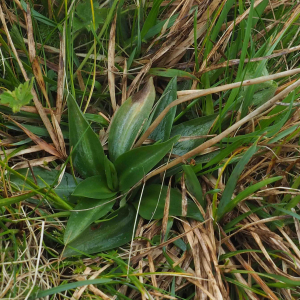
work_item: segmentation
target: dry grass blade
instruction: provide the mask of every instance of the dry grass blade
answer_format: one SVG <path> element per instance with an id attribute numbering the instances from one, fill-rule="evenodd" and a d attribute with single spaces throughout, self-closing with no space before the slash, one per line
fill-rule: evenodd
<path id="1" fill-rule="evenodd" d="M 121 104 L 122 104 L 126 101 L 127 97 L 127 60 L 125 60 L 124 63 L 123 73 L 122 82 L 122 95 Z"/>
<path id="2" fill-rule="evenodd" d="M 167 231 L 167 228 L 169 216 L 170 200 L 171 182 L 172 176 L 169 181 L 169 183 L 166 197 L 164 209 L 164 213 L 162 223 L 161 241 L 162 244 L 165 240 L 166 235 Z"/>
<path id="3" fill-rule="evenodd" d="M 56 106 L 56 110 L 55 115 L 57 119 L 57 120 L 59 124 L 61 119 L 63 108 L 63 96 L 65 77 L 65 65 L 64 61 L 65 53 L 65 48 L 64 37 L 60 37 L 60 42 L 59 61 L 58 73 L 57 82 L 57 91 Z"/>
<path id="4" fill-rule="evenodd" d="M 223 139 L 228 135 L 236 130 L 241 126 L 264 112 L 275 104 L 276 102 L 281 100 L 289 94 L 293 90 L 300 86 L 300 80 L 298 80 L 280 93 L 261 106 L 233 125 L 227 129 L 217 136 L 209 140 L 191 151 L 176 159 L 172 161 L 167 165 L 160 168 L 154 171 L 146 176 L 146 180 L 169 169 L 174 166 L 200 153 L 207 148 L 212 146 Z M 299 72 L 299 70 L 296 71 Z"/>
<path id="5" fill-rule="evenodd" d="M 186 186 L 185 187 L 185 182 L 184 173 L 183 176 L 181 178 L 181 183 L 182 197 L 182 201 L 181 205 L 182 215 L 184 218 L 187 214 L 188 205 Z"/>
<path id="6" fill-rule="evenodd" d="M 253 58 L 244 60 L 244 63 L 253 62 L 257 62 L 277 57 L 280 57 L 300 50 L 300 46 L 296 46 L 288 49 L 285 49 L 279 52 L 274 53 L 270 55 L 261 57 Z M 218 64 L 214 64 L 210 66 L 208 66 L 204 69 L 194 74 L 198 77 L 205 73 L 222 68 L 225 68 L 231 66 L 239 65 L 240 63 L 240 59 L 231 59 L 233 60 L 228 60 L 224 62 Z"/>
<path id="7" fill-rule="evenodd" d="M 236 257 L 238 261 L 242 264 L 245 269 L 251 272 L 250 274 L 253 278 L 261 287 L 265 292 L 267 295 L 266 297 L 273 300 L 279 300 L 278 298 L 273 292 L 266 284 L 256 273 L 252 267 L 243 259 L 241 255 L 237 254 Z M 236 249 L 233 245 L 231 241 L 227 240 L 225 243 L 229 250 L 232 251 L 236 251 Z"/>
<path id="8" fill-rule="evenodd" d="M 57 149 L 59 149 L 59 143 L 54 131 L 52 125 L 47 116 L 42 105 L 38 99 L 38 97 L 34 89 L 32 89 L 33 100 L 36 108 L 39 113 L 44 124 L 47 129 L 54 144 Z M 4 29 L 10 45 L 15 56 L 22 73 L 25 80 L 28 81 L 29 79 L 21 61 L 16 50 L 7 27 L 4 15 L 2 9 L 1 4 L 0 6 L 0 18 L 2 22 Z M 59 158 L 61 155 L 60 153 Z"/>
<path id="9" fill-rule="evenodd" d="M 62 155 L 64 159 L 65 157 L 66 159 L 67 155 L 63 134 L 58 121 L 56 117 L 52 111 L 51 114 L 51 118 L 54 130 L 55 130 L 56 135 L 58 139 L 59 145 L 58 144 L 59 150 L 59 151 Z"/>
<path id="10" fill-rule="evenodd" d="M 213 14 L 217 8 L 222 2 L 221 0 L 214 0 L 209 5 L 205 1 L 200 4 L 199 10 L 196 30 L 197 38 L 198 39 L 205 34 L 208 26 L 207 21 Z M 193 44 L 194 38 L 194 29 L 192 25 L 193 18 L 190 18 L 190 25 L 188 37 L 182 41 L 178 38 L 179 42 L 170 56 L 166 57 L 164 64 L 170 67 L 178 62 L 185 53 L 189 47 Z"/>
<path id="11" fill-rule="evenodd" d="M 291 15 L 287 21 L 285 22 L 283 27 L 279 33 L 278 33 L 273 42 L 273 44 L 276 43 L 276 42 L 286 30 L 299 16 L 300 12 L 300 4 L 298 3 L 293 9 L 293 11 Z"/>
<path id="12" fill-rule="evenodd" d="M 257 84 L 276 79 L 288 76 L 291 76 L 300 73 L 300 68 L 292 70 L 283 72 L 272 75 L 264 76 L 253 79 L 221 86 L 208 89 L 200 90 L 191 90 L 179 92 L 177 94 L 180 98 L 170 103 L 154 121 L 140 138 L 135 145 L 135 147 L 141 146 L 148 137 L 155 129 L 172 107 L 174 107 L 182 103 L 201 97 L 211 94 L 232 89 L 241 87 L 242 86 L 247 86 Z M 256 109 L 259 110 L 259 114 L 263 111 L 261 111 L 262 106 L 265 109 L 264 110 L 272 106 L 278 101 L 282 99 L 280 96 L 273 104 L 270 99 L 265 105 L 268 103 L 267 107 L 262 105 L 260 108 Z M 293 88 L 288 90 L 291 91 L 298 85 L 293 85 Z M 285 93 L 281 95 L 286 95 Z"/>
<path id="13" fill-rule="evenodd" d="M 63 158 L 62 154 L 57 151 L 54 147 L 46 142 L 41 138 L 37 136 L 30 131 L 22 125 L 8 116 L 4 116 L 9 119 L 14 123 L 27 134 L 28 137 L 32 139 L 32 141 L 36 143 L 38 145 L 44 150 L 49 153 L 57 157 L 62 159 Z"/>
<path id="14" fill-rule="evenodd" d="M 17 170 L 18 169 L 23 169 L 27 167 L 29 163 L 31 167 L 42 166 L 49 164 L 49 163 L 54 161 L 58 159 L 58 157 L 56 156 L 47 156 L 49 157 L 44 157 L 36 159 L 26 161 L 17 163 L 13 167 L 13 169 Z"/>
<path id="15" fill-rule="evenodd" d="M 180 8 L 180 13 L 178 17 L 178 19 L 179 21 L 174 24 L 175 25 L 171 27 L 170 34 L 179 30 L 184 25 L 186 21 L 186 17 L 188 14 L 192 6 L 194 1 L 192 0 L 189 0 L 185 1 L 181 1 L 180 5 L 178 5 L 179 10 Z M 182 6 L 182 7 L 179 6 L 183 5 Z"/>
<path id="16" fill-rule="evenodd" d="M 207 222 L 206 220 L 205 222 L 201 223 L 190 229 L 188 231 L 181 234 L 175 237 L 170 239 L 167 241 L 162 243 L 158 246 L 152 248 L 142 253 L 137 255 L 131 259 L 132 264 L 136 264 L 139 260 L 145 256 L 146 256 L 156 250 L 164 247 L 185 236 L 186 236 L 186 234 L 192 231 L 196 228 L 203 226 L 204 223 Z"/>
<path id="17" fill-rule="evenodd" d="M 300 111 L 299 104 L 300 82 L 299 27 L 300 5 L 297 1 L 277 0 L 229 1 L 225 0 L 123 1 L 102 1 L 0 0 L 0 18 L 3 26 L 0 51 L 0 68 L 3 72 L 0 95 L 0 109 L 3 114 L 0 131 L 1 160 L 0 177 L 1 203 L 10 205 L 0 207 L 0 267 L 0 298 L 24 300 L 36 292 L 54 300 L 68 297 L 74 300 L 94 298 L 107 300 L 128 299 L 138 300 L 189 299 L 203 300 L 270 299 L 294 300 L 299 298 L 300 258 L 299 242 L 300 238 L 299 212 L 300 186 Z M 158 148 L 178 134 L 179 138 L 157 166 L 126 193 L 120 187 L 122 154 L 114 160 L 109 150 L 119 148 L 124 131 L 121 125 L 114 147 L 110 142 L 111 124 L 118 108 L 147 82 L 152 76 L 156 95 L 154 105 L 149 105 L 149 118 L 145 120 L 129 153 L 146 153 L 142 163 L 148 163 L 147 151 L 153 145 Z M 72 140 L 73 132 L 83 126 L 79 122 L 69 126 L 71 111 L 66 114 L 67 96 L 72 95 L 90 125 L 89 136 L 100 140 L 104 153 L 92 173 L 83 179 L 77 172 L 86 165 L 77 166 L 76 154 L 67 165 L 60 165 L 76 145 L 83 144 L 83 157 L 88 157 L 91 146 L 83 133 L 78 143 Z M 75 188 L 85 193 L 84 184 L 99 171 L 107 179 L 108 193 L 113 190 L 115 199 L 106 200 L 113 205 L 108 213 L 99 217 L 95 209 L 103 204 L 81 209 L 74 207 L 84 201 L 72 202 Z M 80 213 L 91 216 L 91 222 L 79 238 L 72 241 L 84 250 L 76 257 L 62 257 L 70 247 L 61 243 L 66 233 L 66 223 Z M 32 75 L 36 78 L 32 91 L 34 106 L 24 106 L 17 112 L 8 94 L 21 101 L 17 94 Z M 124 230 L 124 242 L 115 246 L 107 236 L 112 231 L 113 243 Z M 119 223 L 119 212 L 130 211 Z M 102 230 L 108 221 L 113 224 L 107 231 Z M 53 188 L 46 196 L 44 185 Z M 246 152 L 256 139 L 256 148 Z M 97 279 L 93 285 L 81 281 Z M 219 212 L 227 200 L 224 214 Z M 198 130 L 189 132 L 190 124 Z M 132 157 L 124 165 L 136 160 Z M 103 232 L 106 240 L 99 240 Z M 163 202 L 158 202 L 163 192 Z M 242 104 L 243 113 L 238 112 Z M 58 207 L 71 211 L 60 211 Z"/>
<path id="18" fill-rule="evenodd" d="M 230 24 L 223 35 L 214 46 L 210 53 L 209 53 L 205 62 L 201 65 L 200 70 L 204 70 L 205 69 L 207 64 L 213 56 L 218 50 L 225 41 L 229 36 L 232 32 L 235 26 L 236 26 L 249 15 L 249 14 L 251 7 L 249 7 L 242 15 L 238 16 L 232 24 Z M 259 4 L 263 2 L 263 0 L 258 0 L 254 2 L 253 6 L 254 10 Z"/>
<path id="19" fill-rule="evenodd" d="M 26 13 L 27 21 L 28 43 L 30 60 L 32 65 L 33 72 L 36 80 L 46 100 L 50 113 L 53 126 L 52 127 L 51 123 L 47 129 L 51 137 L 51 134 L 55 136 L 55 138 L 53 141 L 55 148 L 61 153 L 64 158 L 68 155 L 66 155 L 65 144 L 64 139 L 59 125 L 51 107 L 42 73 L 41 69 L 40 64 L 36 56 L 35 47 L 35 43 L 33 37 L 33 31 L 31 15 L 31 10 L 29 4 L 27 4 L 27 15 Z M 61 110 L 61 107 L 58 108 Z"/>
<path id="20" fill-rule="evenodd" d="M 26 154 L 33 153 L 43 150 L 39 145 L 34 145 L 36 146 L 32 146 L 18 152 L 14 154 L 14 151 L 17 149 L 15 148 L 8 149 L 4 151 L 0 151 L 1 159 L 3 160 L 5 157 L 4 152 L 6 155 L 10 155 L 8 154 L 12 153 L 12 156 L 10 157 L 18 156 Z"/>
<path id="21" fill-rule="evenodd" d="M 234 275 L 239 282 L 246 286 L 250 286 L 247 281 L 243 278 L 242 274 L 236 273 L 234 273 Z M 251 300 L 259 300 L 259 298 L 255 295 L 254 291 L 253 293 L 250 289 L 245 289 L 246 294 L 248 295 Z M 232 269 L 236 269 L 236 267 L 233 262 L 233 259 L 230 259 L 230 258 L 226 260 L 226 267 L 231 270 Z M 226 253 L 222 247 L 221 250 L 221 254 L 225 254 Z"/>

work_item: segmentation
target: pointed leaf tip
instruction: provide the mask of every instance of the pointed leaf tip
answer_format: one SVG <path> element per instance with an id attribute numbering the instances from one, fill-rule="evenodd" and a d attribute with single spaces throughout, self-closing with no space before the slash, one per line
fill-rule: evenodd
<path id="1" fill-rule="evenodd" d="M 150 78 L 143 88 L 137 93 L 131 97 L 126 100 L 114 115 L 111 125 L 110 132 L 108 140 L 108 145 L 110 158 L 113 162 L 122 154 L 130 150 L 140 131 L 145 121 L 149 117 L 155 98 L 155 89 L 153 84 L 153 80 L 154 79 Z"/>
<path id="2" fill-rule="evenodd" d="M 70 145 L 73 149 L 72 159 L 76 170 L 81 176 L 85 178 L 96 175 L 101 175 L 105 178 L 104 159 L 104 151 L 99 139 L 93 130 L 90 126 L 82 112 L 79 107 L 75 99 L 71 96 L 69 96 L 67 102 L 68 100 L 68 113 L 70 137 Z"/>

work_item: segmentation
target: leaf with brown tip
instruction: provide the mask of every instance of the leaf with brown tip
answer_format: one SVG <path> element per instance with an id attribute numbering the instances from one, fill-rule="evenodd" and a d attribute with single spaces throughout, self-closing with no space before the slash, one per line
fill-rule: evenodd
<path id="1" fill-rule="evenodd" d="M 149 117 L 155 98 L 155 89 L 153 84 L 153 80 L 151 77 L 142 90 L 126 100 L 114 115 L 111 125 L 108 143 L 110 158 L 113 162 L 122 154 L 130 150 L 145 120 Z"/>

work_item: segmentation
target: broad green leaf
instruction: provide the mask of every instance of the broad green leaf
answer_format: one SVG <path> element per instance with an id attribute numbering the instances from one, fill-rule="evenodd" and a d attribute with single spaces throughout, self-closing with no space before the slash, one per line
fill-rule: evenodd
<path id="1" fill-rule="evenodd" d="M 115 163 L 115 166 L 118 174 L 119 182 L 119 188 L 122 192 L 132 187 L 146 175 L 153 167 L 157 165 L 162 158 L 170 151 L 173 145 L 180 137 L 176 136 L 166 142 L 160 144 L 148 146 L 143 146 L 129 151 L 119 156 Z"/>
<path id="2" fill-rule="evenodd" d="M 265 186 L 281 179 L 283 178 L 280 176 L 277 177 L 271 178 L 266 179 L 251 186 L 250 186 L 243 191 L 237 196 L 227 204 L 222 212 L 222 215 L 221 215 L 217 213 L 218 220 L 220 220 L 224 215 L 225 214 L 233 210 L 237 204 L 245 199 L 249 196 L 254 193 L 261 188 Z"/>
<path id="3" fill-rule="evenodd" d="M 153 84 L 153 80 L 151 77 L 144 88 L 134 95 L 126 100 L 123 104 L 117 111 L 114 115 L 111 125 L 109 134 L 108 143 L 109 152 L 110 158 L 113 162 L 122 154 L 130 150 L 144 122 L 148 118 L 155 99 L 155 89 Z"/>
<path id="4" fill-rule="evenodd" d="M 31 92 L 33 85 L 33 77 L 32 79 L 27 81 L 23 84 L 21 84 L 13 91 L 7 91 L 3 92 L 0 96 L 0 103 L 3 104 L 8 104 L 10 108 L 12 108 L 13 112 L 15 113 L 20 111 L 21 107 L 30 103 L 30 102 L 33 98 L 33 96 Z"/>
<path id="5" fill-rule="evenodd" d="M 93 176 L 88 178 L 84 180 L 77 186 L 72 195 L 78 197 L 82 197 L 96 199 L 106 199 L 110 198 L 116 194 L 117 193 L 112 191 L 108 188 L 106 180 L 100 175 L 96 175 L 98 176 Z"/>
<path id="6" fill-rule="evenodd" d="M 63 254 L 64 257 L 68 257 L 74 255 L 78 255 L 83 253 L 87 254 L 91 254 L 108 250 L 121 246 L 125 244 L 131 240 L 132 234 L 134 227 L 134 223 L 136 211 L 132 205 L 126 205 L 108 216 L 110 220 L 102 223 L 99 228 L 90 227 L 83 232 L 79 237 L 70 243 L 66 249 Z"/>
<path id="7" fill-rule="evenodd" d="M 185 180 L 188 191 L 196 198 L 203 208 L 207 207 L 202 193 L 202 189 L 198 179 L 191 165 L 183 165 L 182 168 L 184 172 Z"/>
<path id="8" fill-rule="evenodd" d="M 216 114 L 212 115 L 198 118 L 188 121 L 182 123 L 173 127 L 171 132 L 171 136 L 180 135 L 183 137 L 190 137 L 190 140 L 183 141 L 176 144 L 174 146 L 172 153 L 181 156 L 191 150 L 200 145 L 204 142 L 205 138 L 196 138 L 199 136 L 208 135 L 209 131 L 217 116 Z"/>
<path id="9" fill-rule="evenodd" d="M 216 221 L 219 221 L 222 217 L 225 214 L 227 205 L 232 201 L 231 199 L 238 180 L 241 174 L 244 170 L 244 168 L 256 151 L 257 147 L 255 142 L 249 149 L 248 149 L 240 160 L 235 167 L 230 176 L 228 180 L 221 199 L 218 205 L 215 218 Z"/>
<path id="10" fill-rule="evenodd" d="M 170 81 L 159 100 L 154 112 L 153 111 L 152 119 L 155 120 L 168 105 L 173 101 L 177 99 L 177 77 L 173 77 Z M 149 137 L 150 138 L 156 141 L 160 140 L 165 141 L 169 139 L 176 111 L 176 107 L 172 107 L 169 111 L 164 118 L 154 130 Z"/>
<path id="11" fill-rule="evenodd" d="M 276 91 L 278 87 L 277 83 L 274 81 L 267 81 L 269 82 L 261 83 L 259 88 L 254 92 L 252 105 L 256 106 L 260 106 L 269 100 L 274 96 Z"/>
<path id="12" fill-rule="evenodd" d="M 73 150 L 72 155 L 73 164 L 77 172 L 84 178 L 96 175 L 100 175 L 105 176 L 104 163 L 104 151 L 99 139 L 86 120 L 74 98 L 70 95 L 68 98 L 68 108 L 69 130 L 70 145 L 72 150 Z"/>
<path id="13" fill-rule="evenodd" d="M 149 70 L 149 74 L 156 76 L 167 77 L 172 78 L 177 76 L 178 77 L 189 78 L 195 80 L 199 80 L 196 76 L 188 72 L 180 70 L 175 69 L 157 68 L 152 68 Z"/>
<path id="14" fill-rule="evenodd" d="M 159 219 L 163 218 L 165 202 L 168 187 L 157 184 L 153 184 L 145 187 L 142 197 L 141 204 L 140 203 L 139 213 L 143 218 L 148 220 L 153 219 Z M 182 197 L 181 193 L 177 189 L 171 188 L 170 193 L 170 201 L 169 216 L 184 216 L 182 204 Z M 188 198 L 187 201 L 187 212 L 185 216 L 192 218 L 199 221 L 203 221 L 203 218 L 198 208 L 194 202 Z M 138 206 L 139 198 L 139 194 L 133 204 L 137 207 Z"/>
<path id="15" fill-rule="evenodd" d="M 56 170 L 49 170 L 39 167 L 33 167 L 33 172 L 37 181 L 37 185 L 41 188 L 46 187 L 46 184 L 51 187 L 54 183 L 54 190 L 59 197 L 63 199 L 66 198 L 68 199 L 75 189 L 77 185 L 72 175 L 65 172 L 58 186 L 55 181 L 60 171 Z M 11 185 L 12 183 L 21 190 L 25 188 L 32 190 L 32 187 L 15 175 L 11 173 L 10 178 Z M 19 169 L 18 172 L 19 173 L 31 180 L 34 181 L 32 174 L 28 167 L 23 169 Z M 77 182 L 81 182 L 83 180 L 77 177 L 76 180 Z"/>
<path id="16" fill-rule="evenodd" d="M 116 200 L 108 199 L 97 200 L 95 199 L 80 199 L 80 201 L 73 210 L 83 210 L 81 211 L 72 211 L 70 217 L 68 221 L 64 235 L 64 243 L 68 244 L 78 237 L 86 228 L 95 221 L 104 216 L 111 210 Z"/>

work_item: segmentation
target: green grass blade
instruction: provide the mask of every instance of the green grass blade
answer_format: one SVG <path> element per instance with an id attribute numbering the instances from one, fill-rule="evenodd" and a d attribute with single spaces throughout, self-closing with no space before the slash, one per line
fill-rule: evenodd
<path id="1" fill-rule="evenodd" d="M 243 172 L 244 168 L 256 151 L 257 149 L 256 143 L 255 143 L 248 149 L 236 166 L 230 176 L 227 183 L 221 199 L 217 208 L 214 209 L 215 220 L 218 221 L 222 218 L 226 211 L 226 208 L 228 204 L 232 201 L 231 199 L 238 180 L 241 173 Z"/>

